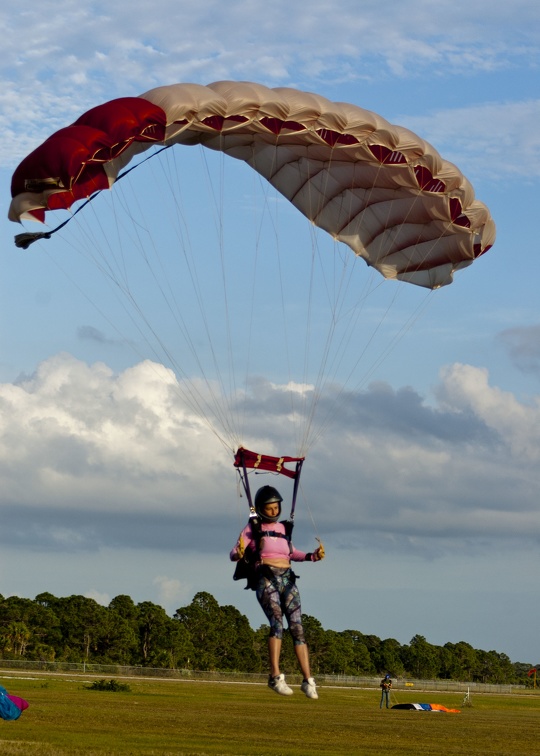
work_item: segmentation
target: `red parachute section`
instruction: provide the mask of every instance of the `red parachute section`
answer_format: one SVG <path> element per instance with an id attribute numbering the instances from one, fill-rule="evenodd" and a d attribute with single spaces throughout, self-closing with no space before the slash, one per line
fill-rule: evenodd
<path id="1" fill-rule="evenodd" d="M 56 132 L 23 160 L 12 176 L 11 192 L 13 197 L 26 192 L 38 194 L 46 193 L 46 208 L 33 208 L 27 213 L 43 223 L 45 217 L 45 210 L 68 209 L 78 200 L 87 198 L 97 191 L 110 188 L 115 179 L 107 175 L 106 164 L 117 158 L 135 142 L 162 142 L 165 136 L 166 116 L 162 108 L 135 96 L 109 101 L 86 112 L 71 125 Z"/>
<path id="2" fill-rule="evenodd" d="M 304 457 L 293 457 L 289 456 L 277 457 L 261 454 L 239 447 L 234 457 L 234 466 L 237 470 L 246 495 L 251 514 L 251 516 L 255 516 L 255 510 L 253 504 L 248 474 L 248 470 L 261 471 L 283 475 L 294 480 L 294 484 L 289 521 L 293 523 L 295 509 Z M 294 463 L 294 470 L 286 466 Z"/>
<path id="3" fill-rule="evenodd" d="M 304 458 L 291 457 L 289 456 L 277 457 L 256 453 L 240 447 L 235 454 L 234 465 L 237 468 L 245 468 L 277 473 L 293 479 L 296 479 L 299 474 Z M 295 464 L 295 469 L 288 469 L 287 464 Z"/>

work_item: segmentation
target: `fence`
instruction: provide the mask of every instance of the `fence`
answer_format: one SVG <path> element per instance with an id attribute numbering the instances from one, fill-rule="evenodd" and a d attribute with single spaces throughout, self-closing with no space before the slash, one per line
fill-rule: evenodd
<path id="1" fill-rule="evenodd" d="M 79 663 L 15 660 L 0 660 L 0 669 L 19 673 L 28 672 L 47 674 L 61 674 L 66 673 L 93 676 L 132 677 L 178 680 L 196 680 L 232 682 L 266 683 L 268 677 L 263 674 L 226 671 L 201 671 L 185 669 L 158 668 Z M 524 685 L 504 685 L 452 680 L 430 680 L 398 679 L 393 678 L 393 685 L 395 690 L 411 692 L 448 692 L 463 693 L 469 690 L 471 694 L 478 693 L 509 693 L 528 690 Z M 327 675 L 317 675 L 317 683 L 322 686 L 370 688 L 379 688 L 380 677 L 365 677 L 345 675 Z M 302 682 L 300 676 L 292 674 L 287 676 L 289 681 L 294 684 Z"/>

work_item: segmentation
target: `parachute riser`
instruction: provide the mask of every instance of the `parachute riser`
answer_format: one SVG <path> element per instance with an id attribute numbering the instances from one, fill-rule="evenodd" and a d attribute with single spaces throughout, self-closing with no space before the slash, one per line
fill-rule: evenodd
<path id="1" fill-rule="evenodd" d="M 297 496 L 299 487 L 300 477 L 304 460 L 302 459 L 296 462 L 296 472 L 295 476 L 290 515 L 291 527 L 294 521 L 295 508 L 296 504 Z"/>
<path id="2" fill-rule="evenodd" d="M 255 518 L 257 515 L 253 504 L 250 487 L 246 464 L 245 463 L 245 459 L 243 455 L 241 455 L 240 464 L 241 462 L 241 470 L 239 465 L 237 467 L 237 471 L 245 493 L 249 508 L 250 512 L 250 519 Z"/>

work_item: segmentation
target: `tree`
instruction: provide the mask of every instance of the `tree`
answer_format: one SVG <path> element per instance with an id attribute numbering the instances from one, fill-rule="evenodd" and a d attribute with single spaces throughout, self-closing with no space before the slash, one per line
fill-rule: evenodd
<path id="1" fill-rule="evenodd" d="M 133 600 L 129 596 L 121 594 L 112 599 L 108 606 L 109 610 L 114 611 L 119 616 L 127 621 L 135 624 L 139 611 Z"/>
<path id="2" fill-rule="evenodd" d="M 357 675 L 370 675 L 376 672 L 375 666 L 365 641 L 365 636 L 357 630 L 346 630 L 339 634 L 350 638 L 353 650 L 353 656 L 351 664 L 350 674 Z"/>
<path id="3" fill-rule="evenodd" d="M 189 633 L 193 646 L 192 666 L 197 669 L 206 670 L 219 669 L 220 659 L 227 663 L 227 655 L 231 647 L 231 639 L 235 639 L 235 633 L 231 631 L 231 622 L 226 622 L 227 614 L 222 612 L 216 599 L 207 592 L 200 592 L 195 595 L 190 605 L 177 610 L 174 615 L 174 619 L 184 625 Z"/>
<path id="4" fill-rule="evenodd" d="M 443 677 L 458 680 L 472 680 L 477 666 L 477 652 L 470 644 L 461 641 L 455 644 L 446 643 L 441 651 L 447 651 L 447 654 L 441 652 L 441 673 Z"/>
<path id="5" fill-rule="evenodd" d="M 89 598 L 78 595 L 60 598 L 44 591 L 33 600 L 12 596 L 6 599 L 0 595 L 0 656 L 11 658 L 50 661 L 96 662 L 210 670 L 234 670 L 260 672 L 268 668 L 268 627 L 265 623 L 253 632 L 246 617 L 233 606 L 220 606 L 214 597 L 206 592 L 198 592 L 189 605 L 178 609 L 171 619 L 160 605 L 148 601 L 136 605 L 128 595 L 117 595 L 106 608 Z M 401 646 L 393 637 L 382 640 L 374 635 L 365 635 L 356 630 L 326 631 L 315 617 L 302 615 L 314 673 L 332 673 L 362 675 L 388 672 L 393 676 L 400 676 L 406 672 L 416 677 L 482 681 L 488 683 L 532 683 L 527 674 L 533 664 L 512 663 L 505 654 L 475 649 L 466 642 L 433 646 L 421 635 L 413 636 L 409 646 Z M 281 661 L 285 672 L 297 672 L 298 666 L 290 633 L 284 632 Z"/>
<path id="6" fill-rule="evenodd" d="M 309 615 L 302 615 L 302 620 L 306 641 L 309 648 L 311 666 L 314 673 L 321 671 L 325 664 L 325 658 L 328 652 L 326 634 L 319 620 Z"/>
<path id="7" fill-rule="evenodd" d="M 24 622 L 16 621 L 12 621 L 1 629 L 0 634 L 0 642 L 3 655 L 7 652 L 16 657 L 21 657 L 25 655 L 27 647 L 32 635 L 31 631 Z"/>
<path id="8" fill-rule="evenodd" d="M 161 644 L 162 649 L 161 653 L 164 663 L 163 665 L 173 669 L 190 667 L 190 661 L 194 655 L 194 647 L 189 633 L 186 627 L 180 623 L 170 619 L 164 635 L 161 640 Z"/>
<path id="9" fill-rule="evenodd" d="M 226 605 L 219 608 L 221 629 L 220 638 L 217 649 L 218 663 L 222 669 L 244 670 L 250 672 L 259 670 L 259 661 L 254 653 L 254 633 L 246 617 L 240 613 L 236 606 Z"/>
<path id="10" fill-rule="evenodd" d="M 476 676 L 481 682 L 497 684 L 513 681 L 513 675 L 514 671 L 509 657 L 503 653 L 499 653 L 493 651 L 477 651 L 477 657 Z"/>
<path id="11" fill-rule="evenodd" d="M 324 646 L 321 650 L 317 672 L 322 672 L 328 674 L 352 674 L 351 670 L 353 665 L 354 653 L 354 648 L 352 640 L 350 637 L 331 630 L 327 630 L 322 632 L 324 633 Z"/>
<path id="12" fill-rule="evenodd" d="M 435 647 L 428 643 L 424 637 L 420 635 L 416 635 L 412 638 L 409 647 L 404 647 L 402 657 L 406 670 L 414 677 L 421 679 L 431 679 L 437 676 L 439 667 L 439 658 Z"/>
<path id="13" fill-rule="evenodd" d="M 56 598 L 54 595 L 48 592 L 44 592 L 37 595 L 34 600 L 36 604 L 38 604 L 44 607 L 54 609 L 58 604 L 61 599 Z"/>
<path id="14" fill-rule="evenodd" d="M 138 654 L 138 640 L 136 624 L 130 622 L 113 610 L 107 609 L 105 616 L 105 621 L 101 629 L 97 651 L 97 656 L 102 663 L 129 665 L 139 663 Z"/>
<path id="15" fill-rule="evenodd" d="M 73 595 L 69 597 L 57 600 L 55 612 L 58 617 L 62 631 L 60 658 L 67 661 L 80 662 L 99 661 L 99 648 L 104 628 L 107 623 L 107 610 L 92 599 L 79 595 Z"/>
<path id="16" fill-rule="evenodd" d="M 60 637 L 59 622 L 53 611 L 29 599 L 12 596 L 0 602 L 0 633 L 3 652 L 16 655 L 20 655 L 30 659 L 54 658 L 54 646 Z M 19 628 L 19 636 L 16 630 L 17 624 Z M 24 630 L 19 626 L 25 626 Z"/>
<path id="17" fill-rule="evenodd" d="M 253 652 L 257 667 L 254 671 L 268 671 L 268 646 L 269 628 L 267 624 L 262 624 L 253 632 Z M 287 671 L 287 667 L 282 663 L 283 668 Z M 282 660 L 283 658 L 283 648 L 282 650 Z"/>
<path id="18" fill-rule="evenodd" d="M 397 640 L 390 638 L 382 641 L 375 655 L 374 661 L 378 674 L 390 673 L 394 677 L 402 676 L 404 672 L 404 667 L 402 659 L 402 647 Z"/>
<path id="19" fill-rule="evenodd" d="M 164 648 L 162 644 L 162 639 L 166 638 L 169 626 L 172 621 L 168 616 L 163 608 L 151 602 L 142 602 L 137 605 L 138 648 L 140 661 L 143 665 L 158 666 L 160 658 L 162 661 Z"/>

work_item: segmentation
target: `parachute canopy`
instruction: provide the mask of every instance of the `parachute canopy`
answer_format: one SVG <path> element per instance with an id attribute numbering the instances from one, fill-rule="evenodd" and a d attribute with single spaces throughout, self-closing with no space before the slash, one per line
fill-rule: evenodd
<path id="1" fill-rule="evenodd" d="M 100 190 L 111 187 L 131 160 L 152 145 L 200 144 L 248 163 L 314 224 L 345 244 L 383 275 L 433 289 L 451 283 L 454 271 L 466 267 L 493 245 L 496 230 L 487 207 L 476 199 L 471 185 L 455 166 L 443 159 L 433 147 L 407 129 L 392 125 L 379 115 L 347 103 L 334 103 L 321 96 L 288 88 L 271 89 L 255 83 L 222 81 L 208 85 L 180 84 L 158 87 L 138 97 L 118 98 L 90 110 L 71 125 L 56 132 L 22 161 L 13 175 L 10 220 L 30 219 L 44 221 L 47 210 L 64 209 Z"/>
<path id="2" fill-rule="evenodd" d="M 393 709 L 408 710 L 425 711 L 449 713 L 460 713 L 460 710 L 446 707 L 440 704 L 432 703 L 406 703 L 402 704 L 396 704 L 391 707 Z"/>
<path id="3" fill-rule="evenodd" d="M 0 686 L 0 717 L 5 720 L 9 721 L 18 719 L 23 711 L 28 708 L 29 705 L 27 701 L 17 696 L 11 695 L 8 692 L 3 686 Z"/>

